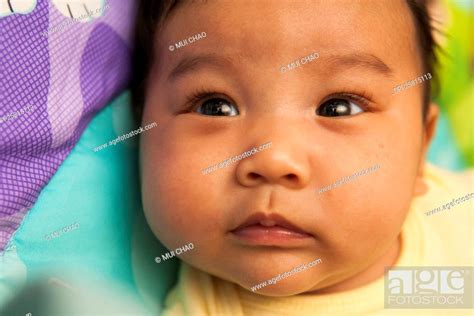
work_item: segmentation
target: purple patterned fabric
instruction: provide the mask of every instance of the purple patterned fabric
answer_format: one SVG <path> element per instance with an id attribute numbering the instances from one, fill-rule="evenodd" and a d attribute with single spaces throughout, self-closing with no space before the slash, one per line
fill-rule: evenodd
<path id="1" fill-rule="evenodd" d="M 0 203 L 0 252 L 4 250 L 7 243 L 20 224 L 27 212 L 35 202 L 41 191 L 67 156 L 94 115 L 126 87 L 129 77 L 130 39 L 134 8 L 133 1 L 108 0 L 108 9 L 101 16 L 86 23 L 74 23 L 61 30 L 45 35 L 49 27 L 62 23 L 69 18 L 64 16 L 51 1 L 40 0 L 29 14 L 16 14 L 0 18 Z"/>

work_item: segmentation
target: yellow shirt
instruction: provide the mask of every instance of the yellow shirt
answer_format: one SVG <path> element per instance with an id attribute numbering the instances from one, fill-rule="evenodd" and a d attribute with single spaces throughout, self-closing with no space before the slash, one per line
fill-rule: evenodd
<path id="1" fill-rule="evenodd" d="M 333 316 L 362 315 L 374 316 L 389 315 L 424 315 L 429 316 L 452 315 L 474 315 L 473 309 L 384 309 L 384 276 L 364 286 L 344 292 L 320 295 L 299 295 L 287 297 L 268 297 L 256 294 L 232 283 L 222 280 L 182 263 L 178 283 L 168 295 L 162 315 L 167 316 L 187 315 L 192 316 L 256 316 L 329 315 Z M 473 215 L 472 198 L 453 206 L 448 210 L 439 210 L 428 216 L 427 212 L 468 194 L 474 191 L 474 171 L 456 174 L 427 165 L 425 177 L 429 190 L 423 197 L 415 198 L 402 228 L 400 256 L 394 266 L 472 266 L 474 253 L 473 242 Z"/>

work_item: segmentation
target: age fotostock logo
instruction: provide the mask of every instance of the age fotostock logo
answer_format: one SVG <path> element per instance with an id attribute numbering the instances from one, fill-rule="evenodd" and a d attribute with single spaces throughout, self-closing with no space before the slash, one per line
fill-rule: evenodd
<path id="1" fill-rule="evenodd" d="M 440 309 L 473 308 L 472 290 L 474 267 L 394 267 L 387 270 L 385 274 L 384 295 L 384 306 L 388 309 L 427 309 L 432 308 Z"/>

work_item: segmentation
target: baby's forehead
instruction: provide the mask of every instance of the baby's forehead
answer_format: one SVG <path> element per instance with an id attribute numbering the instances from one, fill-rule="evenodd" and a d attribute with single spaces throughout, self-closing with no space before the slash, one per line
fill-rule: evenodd
<path id="1" fill-rule="evenodd" d="M 204 54 L 218 54 L 224 56 L 234 57 L 247 65 L 251 64 L 260 65 L 277 61 L 285 61 L 289 58 L 302 57 L 305 53 L 324 52 L 325 56 L 348 55 L 366 57 L 361 59 L 366 61 L 372 56 L 388 65 L 399 65 L 393 68 L 398 69 L 401 62 L 412 74 L 421 63 L 417 49 L 415 28 L 408 5 L 403 1 L 350 1 L 343 0 L 321 1 L 261 1 L 246 1 L 244 6 L 241 2 L 217 1 L 194 2 L 181 5 L 170 15 L 159 34 L 156 48 L 159 52 L 156 56 L 167 58 L 172 62 L 191 50 Z M 204 40 L 175 51 L 171 55 L 167 47 L 202 32 L 208 34 Z"/>

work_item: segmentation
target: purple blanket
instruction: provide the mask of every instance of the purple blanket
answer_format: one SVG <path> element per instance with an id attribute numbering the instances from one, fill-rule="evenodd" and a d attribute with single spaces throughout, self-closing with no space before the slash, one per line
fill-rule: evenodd
<path id="1" fill-rule="evenodd" d="M 48 182 L 74 146 L 90 121 L 100 109 L 126 88 L 129 79 L 132 21 L 135 11 L 133 0 L 108 0 L 108 4 L 100 0 L 85 0 L 80 7 L 76 1 L 60 0 L 51 1 L 41 0 L 31 0 L 31 9 L 21 7 L 21 1 L 9 0 L 8 12 L 0 12 L 0 252 L 4 250 L 6 244 L 21 223 L 26 213 L 35 202 L 41 190 Z"/>

